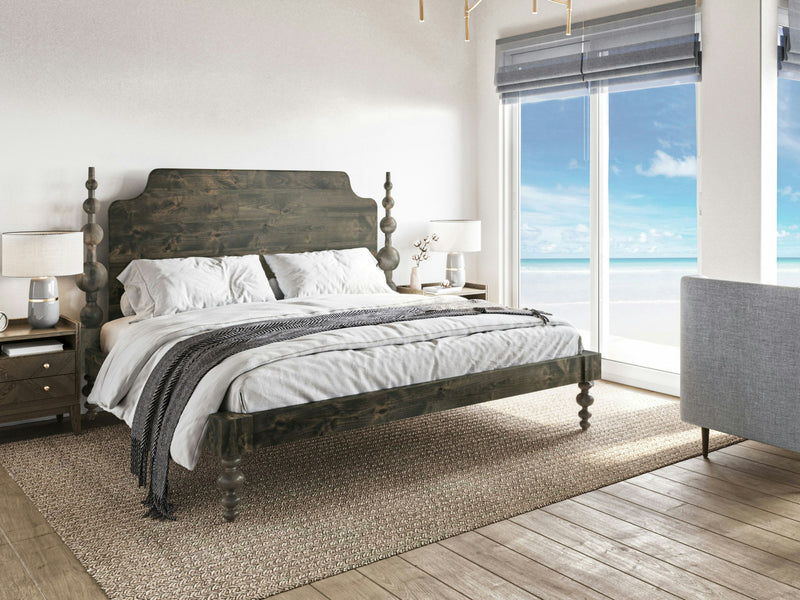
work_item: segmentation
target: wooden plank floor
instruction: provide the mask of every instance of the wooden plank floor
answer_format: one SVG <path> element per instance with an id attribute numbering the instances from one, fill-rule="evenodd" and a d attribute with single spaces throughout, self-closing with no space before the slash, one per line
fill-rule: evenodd
<path id="1" fill-rule="evenodd" d="M 712 453 L 708 462 L 697 457 L 572 499 L 356 569 L 273 597 L 277 600 L 486 599 L 712 599 L 800 599 L 800 454 L 749 441 Z M 0 599 L 93 599 L 106 597 L 4 470 L 0 468 Z"/>

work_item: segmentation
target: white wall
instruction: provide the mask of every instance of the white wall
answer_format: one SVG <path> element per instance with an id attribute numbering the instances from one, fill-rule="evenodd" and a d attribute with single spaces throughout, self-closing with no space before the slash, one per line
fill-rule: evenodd
<path id="1" fill-rule="evenodd" d="M 698 145 L 702 156 L 698 168 L 700 199 L 703 215 L 700 249 L 703 273 L 711 276 L 769 282 L 775 274 L 776 120 L 776 0 L 704 0 L 701 6 L 703 22 L 703 74 L 698 115 Z M 495 39 L 563 25 L 565 9 L 549 2 L 540 2 L 540 15 L 530 15 L 530 3 L 520 0 L 493 0 L 476 20 L 477 125 L 479 215 L 484 225 L 484 248 L 480 256 L 480 275 L 504 302 L 512 300 L 498 295 L 508 284 L 503 280 L 502 181 L 502 122 L 498 98 L 493 85 Z M 664 4 L 666 0 L 580 0 L 575 2 L 574 22 Z"/>
<path id="2" fill-rule="evenodd" d="M 136 195 L 143 189 L 148 171 L 158 167 L 343 170 L 349 173 L 355 193 L 381 200 L 385 170 L 392 171 L 398 228 L 394 243 L 403 257 L 394 281 L 408 282 L 412 240 L 426 233 L 429 218 L 475 218 L 474 53 L 464 42 L 459 9 L 429 1 L 424 25 L 418 22 L 417 3 L 382 0 L 288 0 L 70 0 L 39 2 L 0 0 L 0 138 L 2 145 L 0 230 L 79 229 L 86 218 L 81 209 L 87 165 L 96 166 L 104 221 L 109 201 Z M 14 317 L 26 316 L 27 281 L 0 277 L 0 309 Z M 69 278 L 60 278 L 62 311 L 77 316 L 84 297 Z M 439 279 L 445 264 L 439 255 L 422 269 L 423 278 Z"/>
<path id="3" fill-rule="evenodd" d="M 356 193 L 381 200 L 384 170 L 393 171 L 399 228 L 394 240 L 403 257 L 395 281 L 407 282 L 412 240 L 426 233 L 429 218 L 482 218 L 484 231 L 483 250 L 467 267 L 498 296 L 502 277 L 500 110 L 493 84 L 495 39 L 564 24 L 564 8 L 540 1 L 540 15 L 531 15 L 528 0 L 494 0 L 482 4 L 473 12 L 471 44 L 463 42 L 463 20 L 456 2 L 426 2 L 426 23 L 418 23 L 416 2 L 345 0 L 325 4 L 312 0 L 235 0 L 55 1 L 35 3 L 0 0 L 0 138 L 3 148 L 0 226 L 1 231 L 52 228 L 78 229 L 85 220 L 81 209 L 87 165 L 96 166 L 104 212 L 110 200 L 139 194 L 151 169 L 168 166 L 219 168 L 327 169 L 348 171 Z M 726 51 L 734 51 L 743 33 L 747 39 L 738 52 L 755 54 L 753 34 L 773 27 L 762 19 L 776 0 L 704 0 L 704 77 L 700 119 L 701 179 L 705 237 L 701 241 L 704 269 L 712 275 L 755 279 L 766 276 L 771 257 L 754 249 L 774 230 L 773 209 L 757 200 L 770 192 L 767 132 L 772 122 L 761 117 L 761 102 L 775 92 L 769 86 L 743 94 L 732 63 L 720 66 Z M 659 4 L 664 0 L 579 0 L 575 4 L 574 22 Z M 27 281 L 0 277 L 0 309 L 15 317 L 26 314 Z M 76 316 L 84 299 L 69 278 L 60 278 L 62 308 Z M 443 271 L 443 257 L 437 255 L 422 268 L 422 279 L 437 280 Z M 754 65 L 772 65 L 768 51 L 774 40 L 762 36 Z M 736 254 L 721 242 L 726 234 L 748 252 Z M 724 136 L 719 132 L 744 118 L 745 126 Z M 729 151 L 741 143 L 748 149 L 741 157 Z M 737 173 L 727 186 L 719 187 L 731 171 Z M 753 143 L 760 147 L 761 161 L 754 159 Z"/>
<path id="4" fill-rule="evenodd" d="M 698 117 L 698 177 L 700 217 L 699 228 L 699 255 L 701 272 L 709 277 L 756 282 L 776 283 L 777 259 L 777 0 L 705 0 L 702 8 L 703 26 L 703 81 L 699 88 Z"/>

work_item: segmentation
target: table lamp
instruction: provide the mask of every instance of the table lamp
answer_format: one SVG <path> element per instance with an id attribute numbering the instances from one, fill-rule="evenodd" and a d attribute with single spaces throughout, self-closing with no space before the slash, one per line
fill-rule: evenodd
<path id="1" fill-rule="evenodd" d="M 83 236 L 82 232 L 60 231 L 33 231 L 2 233 L 2 275 L 9 277 L 31 277 L 28 310 L 28 320 L 31 326 L 38 329 L 54 327 L 59 319 L 60 311 L 56 276 L 73 275 L 83 272 Z"/>
<path id="2" fill-rule="evenodd" d="M 439 240 L 434 249 L 437 251 L 448 252 L 446 268 L 446 278 L 454 289 L 462 288 L 466 282 L 464 252 L 477 252 L 481 250 L 481 222 L 477 220 L 435 220 L 430 222 L 430 230 L 438 234 Z"/>

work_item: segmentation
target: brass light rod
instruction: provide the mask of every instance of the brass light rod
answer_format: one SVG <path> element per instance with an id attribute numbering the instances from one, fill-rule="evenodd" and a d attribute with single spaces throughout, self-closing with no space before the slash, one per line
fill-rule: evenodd
<path id="1" fill-rule="evenodd" d="M 464 0 L 465 36 L 465 41 L 470 41 L 470 14 L 483 0 L 476 0 L 470 7 L 470 0 Z M 572 13 L 572 0 L 551 0 L 549 1 L 564 6 L 567 12 L 566 27 L 566 35 L 571 35 Z M 424 0 L 419 0 L 419 8 L 420 22 L 424 22 Z M 532 0 L 532 14 L 538 14 L 538 0 Z"/>
<path id="2" fill-rule="evenodd" d="M 560 4 L 566 7 L 567 14 L 566 31 L 566 35 L 571 35 L 572 8 L 572 0 L 549 0 L 554 3 Z M 534 5 L 536 1 L 534 0 Z"/>
<path id="3" fill-rule="evenodd" d="M 465 41 L 469 41 L 470 39 L 469 20 L 470 14 L 483 0 L 476 0 L 472 6 L 469 5 L 469 0 L 465 0 Z"/>

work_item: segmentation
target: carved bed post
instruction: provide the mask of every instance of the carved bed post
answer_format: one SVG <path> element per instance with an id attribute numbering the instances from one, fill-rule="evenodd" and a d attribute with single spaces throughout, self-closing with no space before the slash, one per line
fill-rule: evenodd
<path id="1" fill-rule="evenodd" d="M 386 179 L 384 186 L 386 194 L 382 201 L 382 205 L 385 210 L 385 216 L 381 220 L 379 226 L 385 237 L 385 241 L 384 245 L 378 252 L 378 259 L 380 268 L 385 271 L 386 281 L 392 290 L 396 290 L 396 285 L 392 279 L 392 272 L 398 266 L 400 258 L 399 253 L 392 245 L 392 235 L 397 227 L 396 221 L 391 215 L 391 210 L 394 206 L 394 200 L 391 196 L 392 185 L 390 172 L 386 172 Z"/>
<path id="2" fill-rule="evenodd" d="M 88 214 L 88 223 L 82 227 L 84 242 L 87 248 L 84 271 L 76 277 L 77 286 L 86 294 L 86 304 L 81 311 L 80 318 L 83 328 L 82 335 L 86 384 L 82 389 L 83 394 L 89 396 L 102 360 L 99 335 L 104 316 L 102 308 L 98 304 L 98 292 L 107 285 L 108 275 L 106 267 L 97 260 L 97 246 L 102 241 L 104 234 L 102 227 L 95 221 L 99 204 L 94 194 L 98 186 L 94 167 L 88 167 L 88 179 L 85 184 L 88 191 L 88 197 L 83 204 L 83 210 Z M 96 407 L 87 403 L 88 414 L 90 419 L 94 418 Z"/>
<path id="3" fill-rule="evenodd" d="M 253 415 L 249 414 L 226 413 L 220 412 L 211 416 L 208 421 L 205 440 L 206 446 L 214 455 L 220 458 L 222 472 L 217 481 L 219 489 L 223 492 L 221 503 L 223 507 L 223 518 L 229 522 L 233 522 L 239 514 L 238 505 L 241 499 L 238 495 L 238 491 L 245 482 L 245 478 L 240 468 L 243 453 L 252 451 L 254 447 L 253 442 L 253 434 L 254 424 Z"/>
<path id="4" fill-rule="evenodd" d="M 590 426 L 589 420 L 592 415 L 588 409 L 594 402 L 594 398 L 589 394 L 589 390 L 593 387 L 593 382 L 579 382 L 579 387 L 581 391 L 576 398 L 577 403 L 582 407 L 578 414 L 580 418 L 580 426 L 583 431 L 587 430 Z"/>

